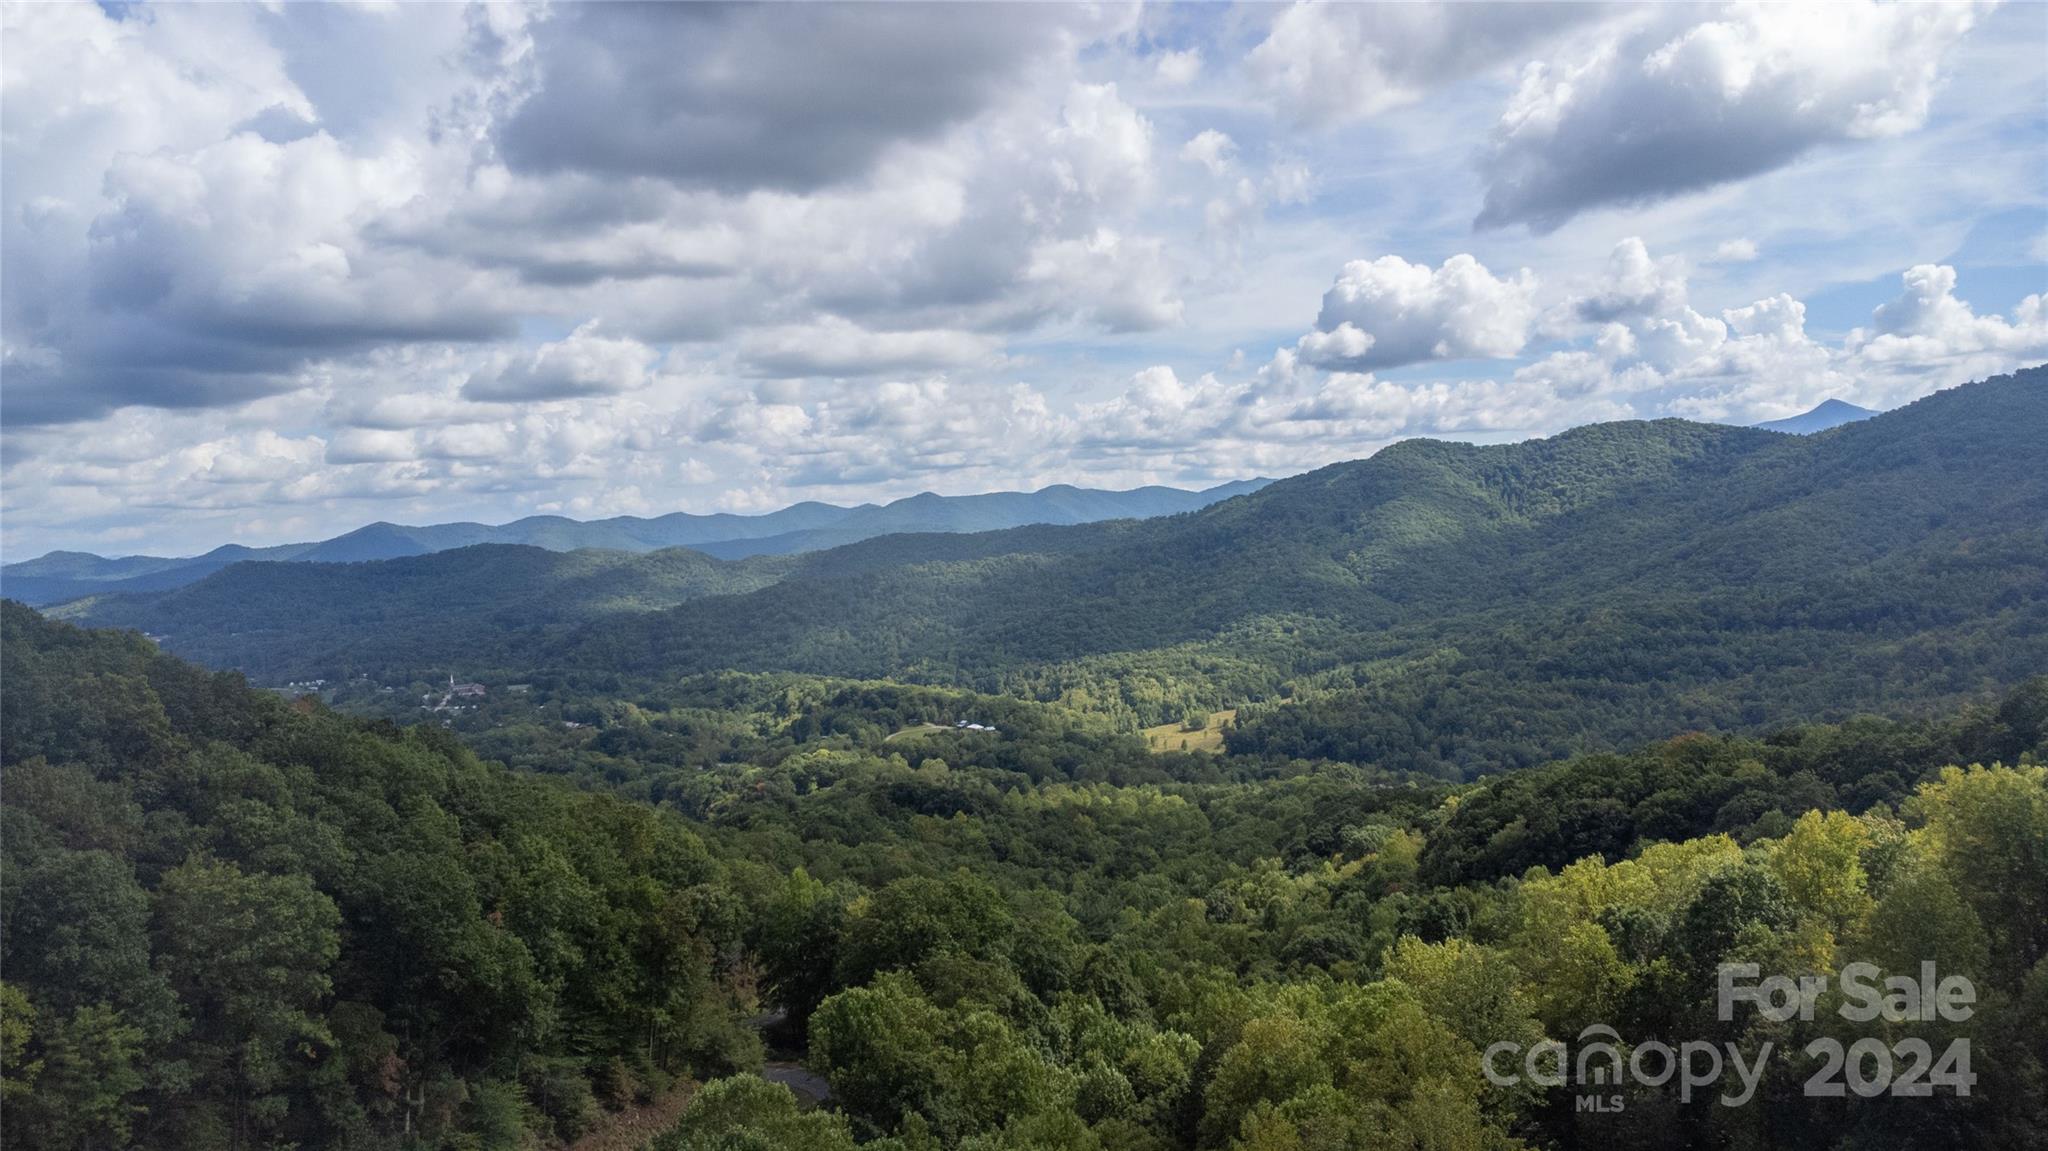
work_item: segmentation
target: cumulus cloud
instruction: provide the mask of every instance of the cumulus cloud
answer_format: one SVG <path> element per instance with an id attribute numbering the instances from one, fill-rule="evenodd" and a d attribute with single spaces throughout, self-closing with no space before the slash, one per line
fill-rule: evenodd
<path id="1" fill-rule="evenodd" d="M 1633 414 L 1627 404 L 1611 396 L 1556 388 L 1551 379 L 1521 375 L 1444 380 L 1398 381 L 1358 372 L 1320 373 L 1302 368 L 1289 349 L 1281 348 L 1266 367 L 1248 377 L 1224 378 L 1210 372 L 1188 381 L 1168 365 L 1155 365 L 1133 374 L 1113 398 L 1081 407 L 1074 415 L 1069 451 L 1078 458 L 1157 470 L 1164 463 L 1198 473 L 1231 474 L 1231 469 L 1279 469 L 1294 472 L 1338 459 L 1356 458 L 1403 437 L 1521 434 L 1598 419 L 1625 418 Z"/>
<path id="2" fill-rule="evenodd" d="M 495 369 L 472 376 L 461 391 L 470 400 L 505 402 L 538 401 L 619 394 L 644 386 L 658 353 L 635 339 L 600 335 L 598 320 L 589 320 L 563 340 L 542 344 L 529 355 L 518 356 Z"/>
<path id="3" fill-rule="evenodd" d="M 414 434 L 410 430 L 343 428 L 325 442 L 324 461 L 334 465 L 410 461 L 419 454 Z"/>
<path id="4" fill-rule="evenodd" d="M 1347 263 L 1323 299 L 1316 330 L 1302 337 L 1297 346 L 1302 360 L 1323 368 L 1363 371 L 1425 361 L 1514 356 L 1524 348 L 1535 313 L 1536 276 L 1526 268 L 1511 277 L 1496 277 L 1471 255 L 1454 255 L 1435 270 L 1392 255 Z"/>
<path id="5" fill-rule="evenodd" d="M 1037 468 L 1065 432 L 1066 422 L 1052 412 L 1042 394 L 1022 383 L 1002 389 L 967 390 L 941 377 L 851 385 L 830 383 L 788 391 L 758 389 L 716 396 L 679 418 L 678 431 L 718 447 L 741 466 L 774 484 L 839 490 L 886 482 L 923 486 L 935 477 L 1027 473 Z"/>
<path id="6" fill-rule="evenodd" d="M 1979 315 L 1955 294 L 1954 268 L 1921 264 L 1902 273 L 1902 294 L 1874 310 L 1871 326 L 1854 330 L 1838 345 L 1825 344 L 1806 331 L 1806 304 L 1785 292 L 1707 315 L 1691 304 L 1684 265 L 1677 259 L 1655 259 L 1639 237 L 1617 243 L 1603 275 L 1562 301 L 1556 312 L 1582 330 L 1561 332 L 1572 343 L 1517 371 L 1517 377 L 1567 395 L 1623 396 L 1641 412 L 1745 423 L 1794 414 L 1830 397 L 1884 409 L 1934 390 L 2048 360 L 2048 310 L 2039 294 L 2021 301 L 2010 318 Z"/>
<path id="7" fill-rule="evenodd" d="M 1182 381 L 1170 365 L 1153 365 L 1133 374 L 1121 392 L 1108 401 L 1088 406 L 1080 414 L 1075 436 L 1079 449 L 1098 454 L 1178 448 L 1229 434 L 1236 422 L 1237 407 L 1244 391 L 1221 384 L 1213 374 L 1206 374 L 1193 381 Z"/>
<path id="8" fill-rule="evenodd" d="M 956 367 L 988 358 L 996 351 L 996 341 L 987 335 L 951 330 L 868 331 L 837 316 L 826 316 L 813 323 L 753 330 L 740 340 L 739 355 L 750 373 L 773 376 L 862 376 L 913 370 Z"/>
<path id="9" fill-rule="evenodd" d="M 1180 155 L 1183 160 L 1199 164 L 1213 175 L 1219 175 L 1229 169 L 1236 147 L 1234 141 L 1226 134 L 1214 129 L 1206 129 L 1187 141 L 1182 147 Z"/>
<path id="10" fill-rule="evenodd" d="M 6 419 L 11 427 L 92 419 L 129 404 L 178 409 L 230 408 L 300 388 L 339 361 L 395 346 L 462 341 L 507 345 L 524 324 L 607 314 L 609 335 L 656 342 L 719 339 L 759 324 L 761 348 L 822 310 L 881 332 L 1014 331 L 1080 317 L 1125 331 L 1176 322 L 1181 282 L 1163 242 L 1139 217 L 1153 197 L 1152 126 L 1114 87 L 1071 78 L 1069 55 L 1118 16 L 1011 7 L 939 24 L 827 5 L 780 13 L 705 7 L 659 12 L 600 5 L 559 8 L 536 24 L 510 8 L 311 20 L 299 9 L 268 21 L 240 8 L 146 10 L 118 20 L 93 7 L 11 9 L 4 240 Z M 672 114 L 685 141 L 652 139 L 646 158 L 538 155 L 517 143 L 539 118 L 584 116 L 588 129 L 543 135 L 596 149 L 651 107 Z M 373 95 L 302 50 L 324 30 L 421 67 Z M 603 392 L 617 385 L 523 369 L 480 373 L 470 395 L 532 397 Z M 861 353 L 891 364 L 962 363 L 971 339 L 893 336 Z M 610 83 L 700 87 L 621 108 Z M 659 167 L 677 156 L 706 170 L 678 173 Z M 678 68 L 672 48 L 707 67 Z"/>
<path id="11" fill-rule="evenodd" d="M 1235 262 L 1271 205 L 1307 203 L 1312 197 L 1314 176 L 1307 164 L 1284 156 L 1270 159 L 1264 173 L 1248 170 L 1240 161 L 1238 144 L 1229 134 L 1209 127 L 1189 138 L 1181 147 L 1178 158 L 1206 175 L 1207 192 L 1203 204 L 1203 233 L 1216 249 Z M 1191 190 L 1199 189 L 1205 180 L 1198 174 L 1184 184 Z"/>
<path id="12" fill-rule="evenodd" d="M 1724 241 L 1717 245 L 1712 255 L 1712 260 L 1717 263 L 1741 263 L 1755 261 L 1759 256 L 1759 248 L 1755 242 L 1747 238 L 1737 238 Z"/>
<path id="13" fill-rule="evenodd" d="M 1902 294 L 1874 310 L 1871 327 L 1855 329 L 1846 344 L 1866 363 L 1915 372 L 1940 371 L 1945 373 L 1999 370 L 2015 360 L 2048 359 L 2048 298 L 2036 293 L 2020 301 L 2011 318 L 1977 315 L 1969 303 L 1954 296 L 1958 276 L 1953 266 L 1917 265 L 1904 273 Z"/>
<path id="14" fill-rule="evenodd" d="M 1741 422 L 1789 414 L 1833 394 L 1886 406 L 1887 385 L 1862 379 L 1865 364 L 1850 349 L 1825 346 L 1806 332 L 1804 304 L 1783 294 L 1709 315 L 1692 307 L 1681 260 L 1658 258 L 1638 239 L 1618 243 L 1601 274 L 1550 304 L 1551 349 L 1526 364 L 1454 378 L 1398 378 L 1353 366 L 1372 355 L 1376 341 L 1348 320 L 1274 352 L 1268 364 L 1247 375 L 1232 369 L 1190 377 L 1167 364 L 1133 373 L 1114 396 L 1076 409 L 1069 449 L 1077 458 L 1222 469 L 1252 461 L 1287 462 L 1290 468 L 1355 456 L 1409 435 L 1520 437 L 1591 421 L 1672 415 Z M 1534 276 L 1526 274 L 1513 280 L 1487 279 L 1509 287 L 1519 318 L 1495 336 L 1468 335 L 1467 352 L 1493 338 L 1493 352 L 1520 351 L 1536 310 Z M 1412 356 L 1432 359 L 1444 337 L 1440 320 L 1402 337 Z M 1388 280 L 1442 278 L 1443 271 L 1400 262 Z M 1372 296 L 1371 292 L 1333 293 L 1340 308 Z M 1361 285 L 1381 277 L 1347 268 Z M 1424 308 L 1407 316 L 1456 314 Z M 1429 293 L 1408 291 L 1407 299 L 1429 299 Z"/>
<path id="15" fill-rule="evenodd" d="M 1201 75 L 1203 58 L 1200 48 L 1190 48 L 1185 50 L 1160 52 L 1156 58 L 1155 73 L 1160 82 L 1172 86 L 1183 86 L 1191 83 Z"/>
<path id="16" fill-rule="evenodd" d="M 1054 165 L 1063 190 L 1095 200 L 1123 199 L 1146 191 L 1152 179 L 1151 148 L 1153 129 L 1150 121 L 1119 96 L 1116 84 L 1074 84 L 1061 111 L 1060 124 L 1050 132 Z"/>
<path id="17" fill-rule="evenodd" d="M 1674 208 L 1630 223 L 1647 237 L 1601 254 L 1511 234 L 1462 238 L 1477 196 L 1468 147 L 1444 132 L 1491 122 L 1519 61 L 1540 55 L 1557 126 L 1496 143 L 1497 158 L 1541 137 L 1558 173 L 1633 139 L 1703 138 L 1678 94 L 1623 121 L 1621 103 L 1660 83 L 1741 121 L 1793 106 L 1780 140 L 1886 139 L 1923 117 L 1956 15 L 1816 16 L 1869 30 L 1884 66 L 1746 39 L 1750 10 L 1378 6 L 1265 10 L 1249 60 L 1236 22 L 1158 20 L 1133 6 L 981 8 L 957 20 L 848 8 L 406 7 L 17 5 L 0 9 L 8 56 L 0 165 L 0 442 L 7 548 L 313 539 L 368 520 L 505 519 L 538 510 L 701 509 L 1074 482 L 1195 484 L 1358 456 L 1404 434 L 1515 436 L 1625 414 L 1765 419 L 1832 394 L 1877 407 L 2048 355 L 2038 297 L 1991 316 L 1970 308 L 1946 265 L 1912 268 L 1901 296 L 1843 342 L 1816 336 L 1785 285 L 1847 282 L 1925 258 L 1966 219 L 2038 201 L 2035 187 L 1974 168 L 1932 195 L 1904 196 L 1882 220 L 1829 221 L 1865 209 L 1932 156 L 1977 155 L 1991 132 L 2019 153 L 2039 132 L 2010 69 L 1972 68 L 1973 115 L 1876 148 L 1892 167 L 1788 229 L 1770 205 L 1701 222 Z M 1319 277 L 1361 244 L 1430 254 L 1431 265 L 1389 257 L 1346 265 L 1308 333 L 1258 359 L 1226 354 L 1309 328 Z M 1986 59 L 2021 58 L 2041 29 L 2007 15 L 2007 33 Z M 1683 251 L 1704 265 L 1755 258 L 1689 292 Z M 1553 81 L 1595 61 L 1569 101 Z"/>
<path id="18" fill-rule="evenodd" d="M 1855 0 L 1835 4 L 1739 6 L 1674 31 L 1667 20 L 1626 28 L 1569 56 L 1531 63 L 1496 127 L 1483 167 L 1489 185 L 1476 224 L 1483 229 L 1519 223 L 1547 232 L 1588 208 L 1648 202 L 1768 171 L 1823 145 L 1900 135 L 1923 125 L 1942 77 L 1943 61 L 1976 19 L 1978 9 L 1970 4 L 1898 5 Z"/>
<path id="19" fill-rule="evenodd" d="M 1085 236 L 1045 242 L 1034 249 L 1023 278 L 1060 293 L 1075 309 L 1112 331 L 1142 331 L 1179 324 L 1184 307 L 1161 241 L 1151 237 L 1125 237 L 1112 229 L 1101 228 Z"/>
<path id="20" fill-rule="evenodd" d="M 1791 414 L 1852 386 L 1829 350 L 1807 337 L 1804 304 L 1784 294 L 1710 316 L 1691 304 L 1685 264 L 1676 258 L 1655 258 L 1640 238 L 1628 237 L 1614 246 L 1602 275 L 1569 295 L 1554 309 L 1572 343 L 1516 371 L 1517 382 L 1544 388 L 1561 397 L 1602 397 L 1628 406 L 1638 414 L 1675 414 L 1712 421 Z M 1787 406 L 1788 411 L 1757 411 L 1765 404 Z"/>
<path id="21" fill-rule="evenodd" d="M 765 187 L 805 192 L 862 175 L 894 144 L 927 139 L 986 107 L 1039 55 L 1059 45 L 1066 11 L 1027 5 L 876 7 L 821 2 L 792 10 L 741 5 L 561 4 L 532 33 L 539 85 L 498 132 L 498 147 L 514 169 L 533 172 L 584 171 L 619 176 L 645 175 L 734 191 Z"/>
<path id="22" fill-rule="evenodd" d="M 1617 244 L 1610 254 L 1605 274 L 1590 292 L 1574 297 L 1570 306 L 1579 319 L 1595 322 L 1606 322 L 1625 317 L 1647 317 L 1671 314 L 1683 306 L 1687 297 L 1682 265 L 1675 260 L 1656 261 L 1651 258 L 1647 247 L 1639 237 L 1629 237 Z"/>
<path id="23" fill-rule="evenodd" d="M 0 299 L 10 371 L 4 413 L 10 425 L 88 418 L 132 402 L 180 409 L 238 403 L 294 387 L 293 374 L 310 355 L 410 338 L 475 338 L 503 331 L 460 275 L 355 244 L 350 218 L 414 193 L 417 173 L 401 159 L 354 157 L 318 134 L 276 143 L 244 125 L 271 112 L 311 121 L 317 113 L 247 11 L 174 10 L 116 23 L 90 7 L 32 6 L 5 10 L 9 50 L 3 200 L 4 299 Z"/>
<path id="24" fill-rule="evenodd" d="M 1328 125 L 1377 114 L 1420 99 L 1425 91 L 1508 58 L 1573 25 L 1610 15 L 1610 10 L 1595 4 L 1462 3 L 1437 5 L 1297 3 L 1279 11 L 1266 38 L 1247 57 L 1247 68 L 1256 82 L 1293 118 L 1313 125 Z"/>

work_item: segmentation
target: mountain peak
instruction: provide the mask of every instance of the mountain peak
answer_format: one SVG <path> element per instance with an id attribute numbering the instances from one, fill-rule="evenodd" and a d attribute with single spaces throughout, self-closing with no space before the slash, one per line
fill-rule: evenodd
<path id="1" fill-rule="evenodd" d="M 1762 429 L 1793 434 L 1811 434 L 1849 423 L 1869 418 L 1880 413 L 1836 398 L 1828 398 L 1809 411 L 1791 417 L 1758 423 L 1755 427 Z"/>

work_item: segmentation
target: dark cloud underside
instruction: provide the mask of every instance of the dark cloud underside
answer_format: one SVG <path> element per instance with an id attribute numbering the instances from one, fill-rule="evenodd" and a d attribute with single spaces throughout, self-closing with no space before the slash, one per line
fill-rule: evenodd
<path id="1" fill-rule="evenodd" d="M 738 6 L 695 4 L 596 4 L 566 5 L 534 34 L 542 86 L 499 131 L 499 148 L 514 170 L 648 175 L 730 191 L 765 187 L 803 192 L 861 175 L 895 141 L 926 139 L 981 110 L 1059 33 L 1059 9 L 1035 6 L 938 4 Z"/>

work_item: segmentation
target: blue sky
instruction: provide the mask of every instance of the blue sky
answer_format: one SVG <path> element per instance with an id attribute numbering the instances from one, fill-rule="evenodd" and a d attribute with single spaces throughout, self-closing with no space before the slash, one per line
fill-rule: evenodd
<path id="1" fill-rule="evenodd" d="M 319 538 L 365 523 L 737 510 L 1045 485 L 1205 484 L 1303 470 L 1418 434 L 1497 442 L 1602 419 L 1668 416 L 1753 423 L 1837 396 L 1875 408 L 2048 358 L 2048 5 L 870 6 L 5 6 L 0 197 L 0 551 L 13 560 L 61 546 L 113 554 Z"/>

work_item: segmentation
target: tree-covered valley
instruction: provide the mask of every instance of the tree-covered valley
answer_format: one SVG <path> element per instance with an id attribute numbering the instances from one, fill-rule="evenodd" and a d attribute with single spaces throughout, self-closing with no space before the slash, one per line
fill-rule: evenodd
<path id="1" fill-rule="evenodd" d="M 2048 1151 L 2048 3 L 1992 0 L 1051 0 L 0 0 L 0 1151 Z"/>
<path id="2" fill-rule="evenodd" d="M 365 564 L 240 563 L 181 588 L 0 612 L 0 1124 L 21 1147 L 995 1151 L 2031 1147 L 2048 1141 L 2048 486 L 2048 371 L 1968 385 L 1811 438 L 1675 421 L 1599 425 L 1499 448 L 1413 441 L 1180 516 L 964 535 L 885 536 L 825 551 L 744 559 L 486 546 Z M 1722 969 L 1830 974 L 1859 961 L 1885 976 L 1964 975 L 1973 1012 L 1848 1023 L 1845 988 L 1819 990 L 1811 1018 L 1717 1009 Z M 1555 1048 L 1576 1060 L 1604 1035 L 1617 1059 L 1692 1042 L 1757 1069 L 1751 1088 L 1631 1075 L 1597 1090 L 1540 1080 L 1518 1053 Z M 1967 1054 L 1931 1067 L 1928 1092 L 1810 1093 L 1826 1041 Z"/>
<path id="3" fill-rule="evenodd" d="M 1587 751 L 1617 750 L 1691 729 L 1726 730 L 1965 703 L 2048 666 L 2047 368 L 1944 391 L 1891 413 L 1809 437 L 1672 420 L 1593 425 L 1544 439 L 1492 448 L 1414 440 L 1180 516 L 960 535 L 897 535 L 799 556 L 721 562 L 682 550 L 633 555 L 494 547 L 368 564 L 241 564 L 169 593 L 91 597 L 54 611 L 79 623 L 145 629 L 184 657 L 245 671 L 265 683 L 362 677 L 388 687 L 464 679 L 561 682 L 571 695 L 622 695 L 684 675 L 725 670 L 785 672 L 954 686 L 1071 706 L 1135 725 L 1177 721 L 1193 710 L 1238 709 L 1235 750 L 1352 760 L 1458 778 Z"/>

